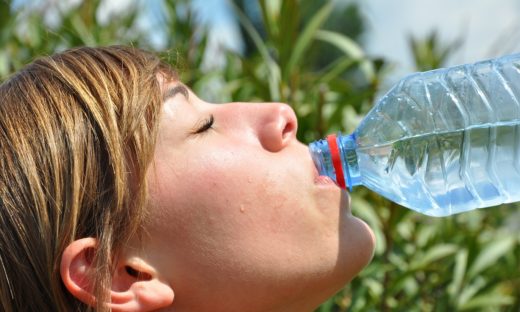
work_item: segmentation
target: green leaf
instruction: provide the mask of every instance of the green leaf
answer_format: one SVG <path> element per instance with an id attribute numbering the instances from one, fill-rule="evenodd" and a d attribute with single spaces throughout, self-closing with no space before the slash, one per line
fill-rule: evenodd
<path id="1" fill-rule="evenodd" d="M 359 63 L 353 59 L 349 56 L 343 56 L 332 63 L 320 77 L 316 85 L 318 85 L 321 83 L 328 83 L 332 80 L 338 78 L 343 72 Z"/>
<path id="2" fill-rule="evenodd" d="M 83 19 L 78 15 L 73 15 L 71 18 L 71 23 L 73 28 L 76 32 L 77 37 L 78 36 L 82 43 L 88 46 L 93 46 L 97 43 L 96 42 L 94 35 L 90 30 L 89 28 Z"/>
<path id="3" fill-rule="evenodd" d="M 278 28 L 280 31 L 276 41 L 276 45 L 279 57 L 279 61 L 281 68 L 286 68 L 292 56 L 296 40 L 299 38 L 299 27 L 301 22 L 300 7 L 297 0 L 283 0 L 281 8 L 281 13 L 278 17 Z"/>
<path id="4" fill-rule="evenodd" d="M 270 38 L 277 38 L 279 33 L 279 29 L 275 20 L 278 19 L 280 14 L 280 7 L 281 5 L 280 0 L 261 0 L 259 2 L 263 19 L 266 32 Z"/>
<path id="5" fill-rule="evenodd" d="M 255 44 L 261 55 L 269 70 L 269 85 L 271 100 L 276 101 L 280 101 L 280 93 L 279 88 L 281 79 L 280 70 L 279 66 L 274 60 L 269 53 L 268 49 L 262 38 L 246 15 L 232 2 L 230 2 L 234 10 L 237 15 L 239 21 Z"/>
<path id="6" fill-rule="evenodd" d="M 9 71 L 9 63 L 7 53 L 3 51 L 0 51 L 0 79 L 8 75 Z"/>
<path id="7" fill-rule="evenodd" d="M 473 277 L 477 275 L 492 265 L 496 263 L 497 260 L 511 250 L 514 245 L 516 241 L 514 238 L 506 236 L 501 239 L 494 240 L 489 243 L 479 254 L 471 266 L 468 272 L 468 277 Z"/>
<path id="8" fill-rule="evenodd" d="M 315 35 L 318 30 L 328 17 L 332 11 L 333 6 L 333 2 L 329 1 L 314 15 L 297 40 L 294 47 L 286 69 L 284 72 L 286 77 L 292 74 L 295 68 L 300 62 L 306 50 L 310 45 L 310 44 L 315 37 Z"/>
<path id="9" fill-rule="evenodd" d="M 514 304 L 515 298 L 495 292 L 491 293 L 488 293 L 473 297 L 473 298 L 458 308 L 462 311 L 465 310 L 472 310 L 476 309 L 481 310 L 496 306 L 505 306 Z"/>
<path id="10" fill-rule="evenodd" d="M 432 263 L 440 259 L 448 256 L 453 254 L 458 250 L 458 246 L 454 244 L 440 244 L 432 247 L 423 255 L 419 255 L 420 259 L 413 262 L 411 266 L 411 270 L 416 270 L 424 268 L 428 266 Z"/>
<path id="11" fill-rule="evenodd" d="M 477 277 L 473 283 L 467 285 L 462 291 L 460 295 L 457 299 L 457 306 L 460 307 L 464 306 L 476 293 L 484 287 L 486 286 L 486 279 L 483 277 Z"/>
<path id="12" fill-rule="evenodd" d="M 4 29 L 6 26 L 11 20 L 9 17 L 11 13 L 11 1 L 5 0 L 0 0 L 0 29 Z"/>
<path id="13" fill-rule="evenodd" d="M 463 249 L 458 252 L 455 259 L 455 265 L 452 282 L 448 287 L 448 291 L 453 298 L 459 294 L 461 289 L 465 274 L 467 266 L 468 256 L 468 249 Z"/>
<path id="14" fill-rule="evenodd" d="M 329 43 L 335 46 L 351 58 L 360 62 L 360 67 L 365 75 L 369 81 L 373 80 L 375 76 L 375 70 L 373 65 L 371 61 L 367 59 L 361 47 L 353 40 L 339 33 L 331 31 L 321 30 L 316 32 L 315 38 Z"/>

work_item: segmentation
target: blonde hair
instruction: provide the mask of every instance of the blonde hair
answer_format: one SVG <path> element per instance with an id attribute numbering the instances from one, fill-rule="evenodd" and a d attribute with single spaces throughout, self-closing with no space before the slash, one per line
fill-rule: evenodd
<path id="1" fill-rule="evenodd" d="M 138 231 L 143 221 L 146 196 L 145 173 L 153 152 L 162 97 L 157 75 L 162 74 L 173 79 L 176 73 L 153 54 L 131 47 L 114 46 L 101 48 L 82 47 L 38 59 L 0 85 L 0 310 L 7 311 L 39 310 L 60 311 L 87 310 L 88 308 L 71 296 L 62 285 L 59 270 L 62 251 L 73 240 L 84 237 L 94 237 L 99 240 L 93 260 L 96 270 L 94 289 L 97 299 L 97 310 L 107 310 L 103 305 L 111 282 L 111 262 L 127 239 Z"/>

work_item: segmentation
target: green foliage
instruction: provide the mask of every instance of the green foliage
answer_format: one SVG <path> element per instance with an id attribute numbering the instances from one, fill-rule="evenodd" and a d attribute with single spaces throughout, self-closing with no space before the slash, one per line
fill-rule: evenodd
<path id="1" fill-rule="evenodd" d="M 518 206 L 508 205 L 470 212 L 446 218 L 430 218 L 418 215 L 393 204 L 380 201 L 386 208 L 376 205 L 375 217 L 370 210 L 375 206 L 357 197 L 363 194 L 354 194 L 353 203 L 358 203 L 359 214 L 366 217 L 375 227 L 379 243 L 374 261 L 349 287 L 350 292 L 345 296 L 352 299 L 351 311 L 495 311 L 517 311 L 519 298 L 518 285 L 520 281 L 519 266 L 520 251 L 518 247 L 520 239 L 518 228 L 511 220 L 518 222 Z"/>
<path id="2" fill-rule="evenodd" d="M 449 44 L 444 45 L 439 42 L 437 31 L 432 31 L 425 39 L 419 39 L 412 37 L 409 38 L 409 44 L 417 70 L 420 71 L 425 71 L 435 69 L 441 67 L 446 61 L 446 59 L 462 45 L 462 39 L 455 40 Z"/>
<path id="3" fill-rule="evenodd" d="M 207 49 L 207 29 L 200 26 L 187 0 L 162 1 L 155 17 L 154 32 L 161 33 L 165 39 L 165 59 L 180 69 L 181 79 L 204 97 L 217 101 L 280 101 L 290 103 L 299 117 L 298 137 L 306 143 L 336 131 L 351 132 L 373 104 L 380 83 L 383 79 L 384 60 L 368 57 L 358 40 L 364 29 L 364 19 L 354 1 L 342 7 L 337 1 L 285 0 L 234 1 L 233 13 L 240 26 L 245 48 L 243 53 L 226 52 L 226 64 L 221 69 L 204 66 Z M 352 195 L 353 212 L 369 223 L 378 239 L 373 262 L 350 284 L 319 308 L 319 312 L 342 311 L 520 311 L 520 211 L 517 204 L 505 205 L 440 219 L 423 216 L 394 204 L 363 188 L 356 188 Z M 79 6 L 65 9 L 44 2 L 40 5 L 13 9 L 10 1 L 0 0 L 0 79 L 4 78 L 34 58 L 78 45 L 129 44 L 154 49 L 151 32 L 139 27 L 138 18 L 146 2 L 138 2 L 113 16 L 106 22 L 99 20 L 100 0 L 80 2 Z M 418 71 L 441 67 L 446 59 L 458 46 L 459 42 L 444 45 L 433 32 L 428 38 L 409 40 Z M 55 17 L 50 23 L 48 16 L 52 13 Z"/>

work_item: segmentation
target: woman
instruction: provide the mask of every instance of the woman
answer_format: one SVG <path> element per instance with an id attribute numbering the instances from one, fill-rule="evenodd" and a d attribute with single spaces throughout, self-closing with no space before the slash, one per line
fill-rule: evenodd
<path id="1" fill-rule="evenodd" d="M 179 81 L 174 71 L 153 55 L 135 48 L 115 46 L 103 48 L 79 48 L 36 60 L 0 86 L 0 304 L 4 311 L 70 311 L 94 309 L 101 311 L 311 311 L 352 279 L 371 260 L 374 244 L 372 232 L 365 223 L 351 215 L 348 194 L 335 186 L 330 179 L 318 176 L 306 147 L 296 140 L 297 120 L 289 105 L 274 103 L 233 103 L 217 105 L 204 102 Z"/>

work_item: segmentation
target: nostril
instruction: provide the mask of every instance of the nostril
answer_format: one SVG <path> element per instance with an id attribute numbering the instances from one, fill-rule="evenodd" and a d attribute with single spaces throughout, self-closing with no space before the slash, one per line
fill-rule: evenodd
<path id="1" fill-rule="evenodd" d="M 290 138 L 295 134 L 295 129 L 296 127 L 294 123 L 290 121 L 288 121 L 285 125 L 284 129 L 282 131 L 282 137 L 283 139 Z"/>
<path id="2" fill-rule="evenodd" d="M 282 131 L 282 138 L 284 139 L 288 138 L 292 138 L 296 136 L 297 126 L 297 120 L 296 115 L 294 111 L 289 105 L 285 104 L 282 107 L 281 115 L 285 123 L 284 127 Z"/>

